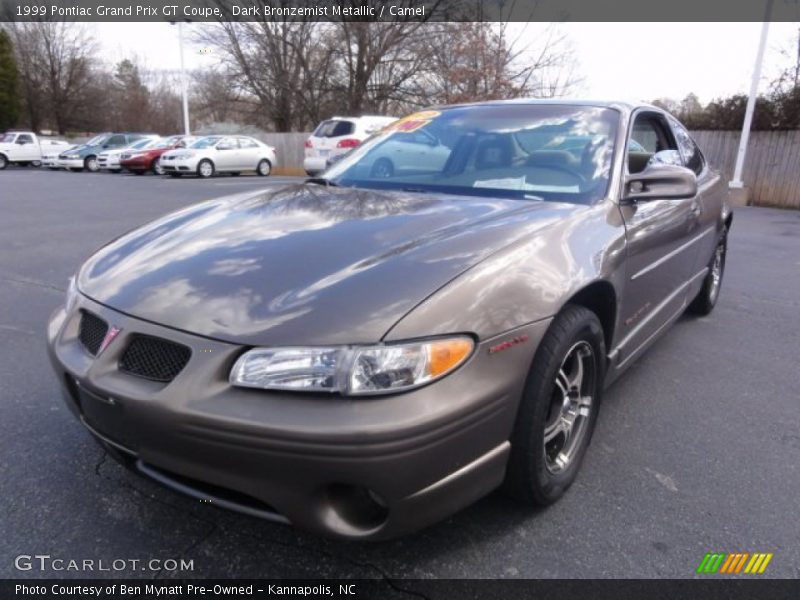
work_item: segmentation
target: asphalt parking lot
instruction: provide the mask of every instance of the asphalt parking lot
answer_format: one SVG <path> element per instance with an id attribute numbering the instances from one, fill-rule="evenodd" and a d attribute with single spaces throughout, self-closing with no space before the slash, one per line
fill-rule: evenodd
<path id="1" fill-rule="evenodd" d="M 546 510 L 530 511 L 496 493 L 448 520 L 412 536 L 389 542 L 364 544 L 335 542 L 198 503 L 131 474 L 107 457 L 64 407 L 46 356 L 44 326 L 49 315 L 63 300 L 66 281 L 83 259 L 104 242 L 161 214 L 207 198 L 296 181 L 291 178 L 224 177 L 200 180 L 57 172 L 10 168 L 0 174 L 0 487 L 0 577 L 154 576 L 319 578 L 324 577 L 406 578 L 597 577 L 692 577 L 705 552 L 773 552 L 767 575 L 800 578 L 800 530 L 796 514 L 800 490 L 800 384 L 800 213 L 770 209 L 741 209 L 735 214 L 725 280 L 717 309 L 706 319 L 683 318 L 607 392 L 593 442 L 578 481 L 562 501 Z M 181 558 L 193 560 L 193 572 L 131 571 L 90 573 L 16 570 L 13 559 L 20 554 L 46 554 L 67 559 L 116 559 Z"/>

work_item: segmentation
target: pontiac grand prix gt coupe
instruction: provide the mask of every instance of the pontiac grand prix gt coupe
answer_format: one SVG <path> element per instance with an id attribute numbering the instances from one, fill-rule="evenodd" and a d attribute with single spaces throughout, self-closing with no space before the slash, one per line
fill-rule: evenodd
<path id="1" fill-rule="evenodd" d="M 549 504 L 560 498 L 575 479 L 591 437 L 604 389 L 686 310 L 703 316 L 712 310 L 719 296 L 731 218 L 724 186 L 680 122 L 656 107 L 621 103 L 510 101 L 435 108 L 395 121 L 317 178 L 275 191 L 243 194 L 193 205 L 115 239 L 87 260 L 71 281 L 65 304 L 52 315 L 48 331 L 50 356 L 71 411 L 116 459 L 169 487 L 222 506 L 342 538 L 378 539 L 401 535 L 440 520 L 499 487 L 526 504 Z M 415 137 L 448 158 L 436 168 L 399 158 L 390 168 L 375 169 L 373 156 L 393 160 L 384 148 Z"/>

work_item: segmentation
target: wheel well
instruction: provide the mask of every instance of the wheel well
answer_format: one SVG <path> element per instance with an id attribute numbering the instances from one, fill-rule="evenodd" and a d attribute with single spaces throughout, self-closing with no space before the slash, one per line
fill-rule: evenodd
<path id="1" fill-rule="evenodd" d="M 607 352 L 611 351 L 616 320 L 617 304 L 616 292 L 611 284 L 605 281 L 596 281 L 579 291 L 569 299 L 568 303 L 580 305 L 595 313 L 602 325 Z"/>

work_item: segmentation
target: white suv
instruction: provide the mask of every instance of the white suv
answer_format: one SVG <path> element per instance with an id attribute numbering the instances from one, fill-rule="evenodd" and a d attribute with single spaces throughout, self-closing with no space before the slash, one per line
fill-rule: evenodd
<path id="1" fill-rule="evenodd" d="M 332 157 L 347 153 L 377 131 L 395 121 L 395 117 L 372 116 L 352 117 L 340 117 L 336 116 L 320 123 L 311 136 L 305 142 L 305 151 L 304 168 L 306 173 L 313 176 L 325 170 L 327 161 Z"/>

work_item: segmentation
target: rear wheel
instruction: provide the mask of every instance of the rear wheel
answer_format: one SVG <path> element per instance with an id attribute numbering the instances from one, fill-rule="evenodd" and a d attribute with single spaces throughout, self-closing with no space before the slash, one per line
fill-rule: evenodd
<path id="1" fill-rule="evenodd" d="M 595 426 L 603 382 L 605 362 L 604 356 L 605 348 L 602 326 L 594 313 L 581 306 L 568 305 L 554 320 L 537 350 L 526 384 L 511 441 L 512 445 L 504 487 L 510 495 L 528 504 L 547 505 L 558 500 L 575 480 Z"/>
<path id="2" fill-rule="evenodd" d="M 263 158 L 258 164 L 256 170 L 259 176 L 269 176 L 271 172 L 271 165 L 269 161 Z"/>
<path id="3" fill-rule="evenodd" d="M 0 170 L 1 170 L 5 169 L 8 165 L 8 161 L 5 155 L 0 154 Z"/>
<path id="4" fill-rule="evenodd" d="M 714 308 L 718 299 L 724 273 L 727 250 L 727 228 L 723 233 L 709 264 L 709 270 L 705 278 L 702 286 L 698 294 L 688 307 L 688 311 L 693 314 L 700 316 L 709 315 Z"/>
<path id="5" fill-rule="evenodd" d="M 197 171 L 197 176 L 204 178 L 208 178 L 214 175 L 215 169 L 213 164 L 209 159 L 204 159 L 198 164 Z"/>
<path id="6" fill-rule="evenodd" d="M 96 156 L 88 156 L 84 161 L 84 168 L 91 172 L 97 172 L 99 169 Z"/>

